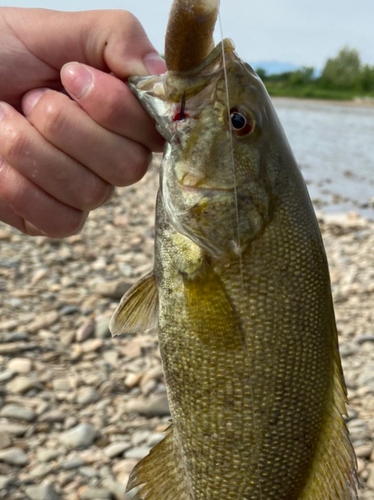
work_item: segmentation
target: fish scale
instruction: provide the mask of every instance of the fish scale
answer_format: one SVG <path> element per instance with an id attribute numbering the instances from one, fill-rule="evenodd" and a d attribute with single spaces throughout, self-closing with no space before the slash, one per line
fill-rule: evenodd
<path id="1" fill-rule="evenodd" d="M 217 2 L 213 0 L 179 0 L 174 3 L 168 29 L 166 56 L 169 71 L 163 76 L 131 78 L 130 86 L 166 139 L 156 210 L 155 261 L 154 271 L 145 277 L 124 296 L 111 322 L 113 334 L 141 331 L 158 323 L 160 349 L 172 421 L 165 438 L 134 468 L 127 488 L 138 488 L 135 500 L 350 500 L 356 498 L 356 463 L 344 421 L 346 394 L 339 354 L 328 267 L 320 231 L 305 184 L 266 90 L 255 72 L 235 54 L 232 42 L 225 40 L 211 51 L 212 20 L 217 16 Z M 185 41 L 183 34 L 190 27 L 196 47 Z M 207 25 L 196 22 L 190 12 L 205 16 Z M 190 56 L 187 69 L 183 57 L 188 51 Z M 229 122 L 233 113 L 240 119 Z"/>

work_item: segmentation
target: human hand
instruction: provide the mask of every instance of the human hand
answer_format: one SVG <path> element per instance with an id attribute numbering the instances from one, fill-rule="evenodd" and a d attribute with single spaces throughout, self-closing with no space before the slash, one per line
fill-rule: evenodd
<path id="1" fill-rule="evenodd" d="M 128 185 L 140 179 L 146 171 L 151 159 L 151 151 L 162 151 L 163 140 L 155 130 L 154 124 L 123 81 L 130 75 L 145 75 L 149 73 L 162 73 L 166 69 L 136 18 L 126 11 L 59 12 L 39 9 L 0 8 L 0 220 L 9 224 L 30 235 L 45 235 L 58 238 L 73 234 L 82 228 L 89 211 L 101 205 L 112 195 L 113 187 Z"/>

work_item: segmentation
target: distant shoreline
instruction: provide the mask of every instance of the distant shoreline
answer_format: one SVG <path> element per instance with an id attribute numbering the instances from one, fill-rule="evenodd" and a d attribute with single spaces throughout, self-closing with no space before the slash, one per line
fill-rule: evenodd
<path id="1" fill-rule="evenodd" d="M 313 103 L 323 103 L 328 105 L 339 106 L 351 107 L 366 108 L 374 108 L 374 98 L 364 99 L 359 98 L 350 100 L 338 100 L 319 98 L 312 97 L 310 98 L 293 96 L 295 97 L 287 96 L 271 96 L 270 94 L 271 99 L 277 101 L 295 101 Z"/>

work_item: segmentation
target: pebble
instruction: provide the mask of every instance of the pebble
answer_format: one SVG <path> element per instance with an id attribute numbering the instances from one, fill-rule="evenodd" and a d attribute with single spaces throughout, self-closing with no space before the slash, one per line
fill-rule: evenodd
<path id="1" fill-rule="evenodd" d="M 102 348 L 104 344 L 102 339 L 89 339 L 82 343 L 81 346 L 82 352 L 87 353 L 89 353 L 98 351 Z"/>
<path id="2" fill-rule="evenodd" d="M 12 440 L 8 433 L 4 432 L 3 433 L 0 429 L 0 450 L 2 450 L 8 448 L 12 445 Z M 1 430 L 1 426 L 0 424 L 0 428 Z"/>
<path id="3" fill-rule="evenodd" d="M 95 389 L 88 387 L 84 387 L 79 390 L 76 399 L 77 404 L 86 405 L 94 403 L 98 400 L 100 396 L 99 395 Z"/>
<path id="4" fill-rule="evenodd" d="M 56 492 L 53 486 L 50 482 L 46 482 L 40 485 L 26 487 L 25 491 L 27 495 L 30 500 L 59 500 L 59 496 Z"/>
<path id="5" fill-rule="evenodd" d="M 92 425 L 88 424 L 79 424 L 79 425 L 59 435 L 59 441 L 65 446 L 70 449 L 85 448 L 91 445 L 97 436 L 97 431 Z"/>
<path id="6" fill-rule="evenodd" d="M 103 359 L 109 364 L 114 367 L 116 367 L 118 364 L 118 358 L 119 356 L 117 351 L 113 350 L 108 350 L 110 351 L 105 351 L 103 354 Z"/>
<path id="7" fill-rule="evenodd" d="M 89 320 L 82 324 L 79 328 L 76 333 L 76 341 L 80 343 L 81 343 L 90 338 L 94 334 L 95 328 L 95 322 L 93 319 L 89 319 Z"/>
<path id="8" fill-rule="evenodd" d="M 54 391 L 71 391 L 75 385 L 71 378 L 62 378 L 60 379 L 56 379 L 52 380 L 52 387 Z"/>
<path id="9" fill-rule="evenodd" d="M 128 412 L 135 412 L 148 417 L 161 416 L 166 416 L 170 415 L 170 412 L 167 400 L 166 393 L 161 395 L 151 396 L 150 395 L 149 400 L 135 400 L 131 401 L 127 404 L 126 408 Z"/>
<path id="10" fill-rule="evenodd" d="M 33 410 L 16 405 L 9 404 L 0 409 L 0 416 L 3 417 L 26 421 L 31 422 L 35 420 L 36 416 L 35 412 Z"/>
<path id="11" fill-rule="evenodd" d="M 81 458 L 76 457 L 69 460 L 68 460 L 61 464 L 61 468 L 64 470 L 69 470 L 76 469 L 84 465 L 85 463 L 85 461 Z"/>
<path id="12" fill-rule="evenodd" d="M 130 448 L 131 448 L 131 443 L 126 441 L 127 442 L 121 442 L 113 443 L 109 445 L 103 449 L 104 452 L 108 457 L 113 458 L 123 454 L 123 452 L 124 452 Z"/>
<path id="13" fill-rule="evenodd" d="M 164 439 L 165 435 L 164 433 L 152 433 L 147 441 L 147 444 L 151 449 Z"/>
<path id="14" fill-rule="evenodd" d="M 133 433 L 132 436 L 131 440 L 133 445 L 135 447 L 142 443 L 144 443 L 148 438 L 150 434 L 150 431 L 148 430 L 138 430 Z"/>
<path id="15" fill-rule="evenodd" d="M 0 493 L 1 495 L 1 491 L 7 489 L 9 485 L 10 485 L 12 481 L 10 477 L 2 475 L 0 475 Z"/>
<path id="16" fill-rule="evenodd" d="M 63 452 L 62 450 L 45 448 L 39 447 L 37 450 L 37 459 L 41 462 L 48 462 L 54 460 L 62 454 Z"/>
<path id="17" fill-rule="evenodd" d="M 20 375 L 15 378 L 9 382 L 6 386 L 7 391 L 11 393 L 18 394 L 22 394 L 27 392 L 31 389 L 35 387 L 35 381 L 29 377 L 23 376 Z"/>
<path id="18" fill-rule="evenodd" d="M 8 369 L 1 372 L 0 373 L 0 383 L 4 383 L 9 381 L 10 380 L 16 375 L 14 371 Z"/>
<path id="19" fill-rule="evenodd" d="M 27 456 L 22 449 L 14 447 L 13 448 L 9 448 L 0 452 L 0 461 L 13 465 L 15 465 L 22 466 L 27 464 L 28 462 L 28 458 Z"/>
<path id="20" fill-rule="evenodd" d="M 27 358 L 13 358 L 8 362 L 7 367 L 10 370 L 16 373 L 23 374 L 27 374 L 28 372 L 29 374 L 32 369 L 32 360 Z"/>
<path id="21" fill-rule="evenodd" d="M 35 479 L 40 479 L 48 475 L 54 469 L 53 465 L 45 463 L 42 463 L 30 468 L 28 474 L 30 478 Z"/>
<path id="22" fill-rule="evenodd" d="M 110 282 L 102 282 L 97 284 L 96 289 L 96 293 L 104 297 L 110 298 L 116 300 L 120 300 L 122 297 L 131 286 L 131 283 L 120 281 L 112 281 Z"/>
<path id="23" fill-rule="evenodd" d="M 373 464 L 370 464 L 370 466 L 368 469 L 369 475 L 368 473 L 367 484 L 366 482 L 367 487 L 373 490 L 374 490 L 374 468 Z"/>
<path id="24" fill-rule="evenodd" d="M 114 495 L 116 500 L 129 500 L 129 498 L 126 493 L 126 486 L 113 480 L 108 478 L 103 480 L 102 485 L 109 491 Z"/>
<path id="25" fill-rule="evenodd" d="M 103 339 L 110 337 L 109 324 L 109 318 L 105 317 L 101 317 L 96 320 L 94 335 L 96 338 Z"/>
<path id="26" fill-rule="evenodd" d="M 82 466 L 80 467 L 79 468 L 79 473 L 89 478 L 94 478 L 99 476 L 99 473 L 95 468 L 87 466 Z"/>
<path id="27" fill-rule="evenodd" d="M 28 325 L 27 329 L 29 333 L 35 333 L 42 329 L 47 328 L 51 326 L 58 321 L 58 320 L 60 316 L 58 312 L 56 311 L 52 311 L 45 313 L 43 316 L 36 318 L 33 322 Z"/>
<path id="28" fill-rule="evenodd" d="M 373 450 L 373 446 L 370 442 L 370 444 L 367 444 L 356 446 L 355 449 L 357 457 L 362 458 L 370 458 L 371 454 Z"/>
<path id="29" fill-rule="evenodd" d="M 114 497 L 113 496 L 111 492 L 105 489 L 99 488 L 85 488 L 81 494 L 80 492 L 80 497 L 78 497 L 82 500 L 110 500 Z"/>
<path id="30" fill-rule="evenodd" d="M 124 383 L 124 385 L 130 389 L 136 387 L 141 379 L 142 375 L 142 372 L 138 372 L 140 373 L 129 373 L 126 377 Z"/>
<path id="31" fill-rule="evenodd" d="M 44 422 L 57 423 L 64 422 L 66 418 L 66 414 L 63 412 L 57 409 L 55 409 L 40 415 L 39 420 L 40 422 Z"/>
<path id="32" fill-rule="evenodd" d="M 149 454 L 150 448 L 146 447 L 139 447 L 135 448 L 132 448 L 125 452 L 125 458 L 128 459 L 135 459 L 140 460 Z"/>
<path id="33" fill-rule="evenodd" d="M 1 431 L 5 433 L 7 433 L 14 436 L 20 437 L 24 435 L 28 429 L 28 427 L 24 425 L 20 424 L 6 423 L 2 423 L 1 426 Z"/>

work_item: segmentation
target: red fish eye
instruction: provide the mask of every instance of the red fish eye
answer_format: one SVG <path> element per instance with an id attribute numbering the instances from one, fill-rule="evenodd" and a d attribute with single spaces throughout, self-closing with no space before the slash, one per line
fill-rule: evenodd
<path id="1" fill-rule="evenodd" d="M 230 111 L 230 116 L 231 124 L 232 128 L 238 136 L 243 136 L 247 135 L 252 132 L 253 128 L 253 124 L 251 118 L 246 114 L 237 108 L 232 108 Z"/>

